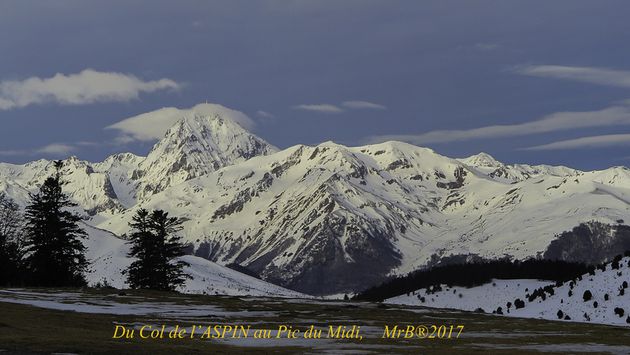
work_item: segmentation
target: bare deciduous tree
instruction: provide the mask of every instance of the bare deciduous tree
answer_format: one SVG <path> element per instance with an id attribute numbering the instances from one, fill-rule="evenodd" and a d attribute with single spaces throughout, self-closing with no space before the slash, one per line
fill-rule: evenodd
<path id="1" fill-rule="evenodd" d="M 18 205 L 4 193 L 0 193 L 0 284 L 15 284 L 20 282 L 19 268 L 22 255 L 22 239 L 23 216 Z"/>

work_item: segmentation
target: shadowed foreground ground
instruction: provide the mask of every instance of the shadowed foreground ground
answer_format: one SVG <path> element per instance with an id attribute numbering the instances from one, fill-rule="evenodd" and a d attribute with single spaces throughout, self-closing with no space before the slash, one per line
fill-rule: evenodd
<path id="1" fill-rule="evenodd" d="M 14 290 L 0 290 L 0 354 L 23 353 L 76 353 L 80 354 L 117 353 L 148 353 L 157 354 L 190 353 L 348 353 L 505 353 L 630 353 L 630 329 L 579 323 L 556 322 L 498 317 L 480 314 L 409 307 L 386 306 L 377 304 L 310 300 L 290 300 L 263 298 L 206 296 L 196 296 L 165 293 L 106 290 Z M 190 332 L 193 325 L 207 326 L 216 324 L 225 325 L 243 324 L 251 326 L 248 338 L 200 339 L 202 332 L 197 332 L 195 339 L 139 339 L 138 333 L 144 324 L 158 328 L 165 324 L 167 331 L 177 324 Z M 443 339 L 412 338 L 382 339 L 384 325 L 404 327 L 411 325 L 463 325 L 464 329 L 459 338 Z M 362 339 L 326 339 L 329 325 L 360 326 Z M 116 325 L 122 325 L 129 329 L 135 329 L 135 339 L 111 339 Z M 276 338 L 279 325 L 287 325 L 301 331 L 296 339 Z M 304 339 L 303 335 L 310 325 L 323 330 L 321 339 Z M 263 329 L 272 330 L 272 339 L 254 339 L 252 332 Z"/>

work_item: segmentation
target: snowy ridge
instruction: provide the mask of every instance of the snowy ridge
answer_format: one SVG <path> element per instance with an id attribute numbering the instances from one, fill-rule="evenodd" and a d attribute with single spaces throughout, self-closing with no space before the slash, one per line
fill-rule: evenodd
<path id="1" fill-rule="evenodd" d="M 86 214 L 91 216 L 108 211 L 114 212 L 121 211 L 124 207 L 120 202 L 107 173 L 96 171 L 89 162 L 82 161 L 74 156 L 64 160 L 62 171 L 64 178 L 64 190 L 80 207 Z M 55 170 L 53 161 L 39 160 L 23 165 L 17 165 L 0 163 L 0 181 L 4 181 L 8 195 L 20 204 L 24 204 L 28 199 L 28 193 L 36 191 L 46 178 L 53 175 Z"/>
<path id="2" fill-rule="evenodd" d="M 182 112 L 182 118 L 166 132 L 164 137 L 154 146 L 146 158 L 139 165 L 137 170 L 132 173 L 141 180 L 138 187 L 138 197 L 143 198 L 155 193 L 162 191 L 168 187 L 217 170 L 223 167 L 237 163 L 259 155 L 267 155 L 278 150 L 258 137 L 253 135 L 240 126 L 238 122 L 223 116 L 217 112 L 209 112 L 202 109 L 202 105 L 188 111 Z"/>
<path id="3" fill-rule="evenodd" d="M 260 138 L 250 133 L 241 126 L 242 114 L 219 105 L 201 104 L 187 110 L 168 108 L 142 114 L 159 119 L 167 113 L 167 117 L 176 117 L 175 123 L 155 145 L 146 157 L 141 157 L 131 153 L 118 153 L 108 157 L 102 162 L 94 163 L 82 161 L 75 157 L 65 158 L 62 172 L 66 183 L 64 189 L 74 201 L 78 203 L 86 214 L 90 216 L 99 215 L 96 219 L 108 217 L 136 204 L 139 198 L 146 198 L 168 187 L 232 164 L 243 161 L 255 156 L 269 154 L 278 150 Z M 34 191 L 54 172 L 53 161 L 42 159 L 22 165 L 0 163 L 0 182 L 7 186 L 0 190 L 16 189 L 24 191 L 11 193 L 18 202 L 27 201 L 22 196 Z"/>
<path id="4" fill-rule="evenodd" d="M 555 235 L 586 221 L 595 220 L 614 224 L 626 216 L 630 205 L 618 197 L 626 193 L 627 182 L 609 171 L 581 172 L 573 169 L 519 166 L 516 172 L 528 171 L 527 178 L 513 182 L 426 149 L 398 142 L 351 148 L 328 142 L 313 147 L 295 146 L 272 155 L 256 157 L 172 187 L 101 223 L 99 227 L 123 234 L 136 208 L 162 208 L 186 218 L 185 229 L 190 241 L 197 246 L 199 255 L 221 263 L 239 263 L 261 274 L 265 279 L 306 292 L 332 293 L 356 290 L 377 283 L 389 273 L 406 273 L 429 263 L 433 255 L 474 254 L 489 258 L 508 256 L 523 258 L 543 253 Z M 338 275 L 329 277 L 322 287 L 321 274 Z M 351 278 L 338 270 L 354 270 Z M 615 193 L 601 193 L 603 181 L 607 190 Z"/>
<path id="5" fill-rule="evenodd" d="M 313 146 L 299 145 L 280 151 L 244 129 L 242 118 L 230 110 L 213 105 L 199 105 L 190 110 L 164 109 L 144 114 L 178 119 L 145 158 L 128 153 L 115 154 L 99 164 L 71 158 L 64 161 L 64 177 L 68 182 L 66 189 L 90 225 L 121 235 L 129 231 L 128 223 L 139 208 L 162 209 L 184 219 L 184 240 L 194 245 L 196 255 L 220 264 L 237 263 L 259 274 L 263 279 L 285 287 L 312 294 L 332 294 L 358 291 L 379 283 L 390 275 L 405 274 L 451 255 L 475 255 L 486 258 L 511 257 L 521 259 L 543 254 L 557 235 L 584 222 L 595 221 L 613 225 L 623 223 L 630 211 L 630 170 L 622 167 L 586 172 L 559 166 L 504 164 L 484 153 L 464 159 L 451 159 L 430 150 L 397 141 L 352 148 L 329 142 Z M 29 196 L 52 171 L 52 162 L 40 160 L 23 165 L 0 164 L 0 189 L 24 206 Z"/>
<path id="6" fill-rule="evenodd" d="M 403 295 L 388 299 L 386 302 L 395 304 L 418 305 L 439 308 L 448 308 L 474 311 L 480 308 L 487 313 L 496 312 L 501 306 L 501 314 L 505 316 L 610 324 L 630 326 L 630 292 L 627 288 L 630 277 L 630 256 L 619 260 L 618 268 L 613 268 L 613 263 L 605 264 L 605 270 L 596 269 L 593 274 L 585 274 L 575 280 L 558 285 L 551 281 L 537 280 L 496 280 L 480 286 L 470 288 L 442 285 L 442 290 L 434 293 L 421 289 L 407 295 Z M 527 298 L 536 290 L 545 287 L 552 289 L 553 294 L 547 291 L 544 298 L 538 296 L 530 302 Z M 516 299 L 524 300 L 524 307 L 516 309 L 515 304 Z M 584 294 L 587 290 L 592 296 L 585 301 Z M 511 302 L 509 309 L 506 305 Z"/>
<path id="7" fill-rule="evenodd" d="M 134 170 L 138 169 L 139 165 L 145 158 L 129 153 L 121 153 L 110 156 L 100 163 L 93 164 L 94 170 L 108 175 L 112 187 L 121 205 L 128 209 L 136 203 L 135 190 L 136 187 L 130 179 Z"/>
<path id="8" fill-rule="evenodd" d="M 532 178 L 543 176 L 549 176 L 566 177 L 576 175 L 580 173 L 580 171 L 562 166 L 536 165 L 517 164 L 511 165 L 503 164 L 488 154 L 482 153 L 458 160 L 467 165 L 474 168 L 483 174 L 488 176 L 495 180 L 507 183 L 514 183 Z"/>

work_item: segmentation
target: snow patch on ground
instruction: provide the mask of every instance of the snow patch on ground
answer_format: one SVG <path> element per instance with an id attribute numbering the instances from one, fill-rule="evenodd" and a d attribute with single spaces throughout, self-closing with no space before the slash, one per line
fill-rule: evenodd
<path id="1" fill-rule="evenodd" d="M 420 289 L 407 295 L 402 295 L 388 299 L 387 303 L 403 305 L 412 305 L 436 308 L 447 308 L 471 311 L 481 308 L 487 313 L 496 311 L 498 307 L 502 308 L 503 316 L 559 320 L 558 311 L 562 312 L 562 321 L 571 321 L 630 326 L 630 290 L 623 288 L 623 282 L 630 283 L 630 257 L 624 257 L 619 263 L 619 269 L 612 269 L 611 263 L 606 264 L 606 270 L 595 269 L 595 275 L 585 274 L 573 282 L 566 282 L 557 288 L 554 281 L 534 280 L 496 280 L 480 286 L 470 288 L 442 285 L 442 290 L 434 293 L 427 293 L 427 289 Z M 553 295 L 546 293 L 544 301 L 540 296 L 531 302 L 526 298 L 535 290 L 549 285 L 553 286 Z M 515 309 L 514 302 L 518 298 L 525 302 L 525 308 Z M 589 290 L 593 298 L 584 302 L 583 294 Z M 615 313 L 616 307 L 623 310 L 622 317 Z M 507 302 L 512 303 L 508 313 Z"/>

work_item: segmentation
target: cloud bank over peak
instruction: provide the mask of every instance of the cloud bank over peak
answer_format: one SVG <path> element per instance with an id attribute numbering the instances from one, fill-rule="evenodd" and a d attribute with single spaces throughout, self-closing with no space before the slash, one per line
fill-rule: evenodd
<path id="1" fill-rule="evenodd" d="M 218 115 L 224 118 L 230 119 L 246 129 L 252 129 L 255 125 L 253 120 L 243 113 L 218 104 L 203 103 L 205 104 L 199 104 L 189 109 L 181 109 L 173 107 L 167 107 L 128 118 L 104 128 L 119 131 L 119 136 L 115 139 L 118 143 L 123 144 L 138 141 L 154 141 L 162 138 L 167 130 L 179 120 L 188 115 L 199 115 L 203 116 Z"/>
<path id="2" fill-rule="evenodd" d="M 182 85 L 168 78 L 151 81 L 144 81 L 133 75 L 114 72 L 101 72 L 91 69 L 86 69 L 78 73 L 67 75 L 60 73 L 48 78 L 32 77 L 19 81 L 6 80 L 0 82 L 0 110 L 9 110 L 37 104 L 54 103 L 62 105 L 81 105 L 102 102 L 123 102 L 138 99 L 140 94 L 164 90 L 180 90 Z"/>

